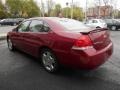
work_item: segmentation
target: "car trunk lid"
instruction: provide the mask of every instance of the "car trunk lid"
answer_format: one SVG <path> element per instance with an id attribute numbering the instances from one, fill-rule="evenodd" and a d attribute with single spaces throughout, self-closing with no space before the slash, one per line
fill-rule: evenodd
<path id="1" fill-rule="evenodd" d="M 111 40 L 110 39 L 110 35 L 109 30 L 104 28 L 99 28 L 101 29 L 96 29 L 89 32 L 88 34 L 91 40 L 92 40 L 93 46 L 96 50 L 99 50 L 104 48 L 110 44 Z"/>
<path id="2" fill-rule="evenodd" d="M 111 42 L 110 37 L 110 33 L 108 29 L 106 28 L 89 28 L 85 29 L 81 29 L 77 30 L 65 31 L 73 34 L 74 32 L 75 34 L 78 39 L 81 39 L 81 36 L 88 36 L 90 39 L 92 43 L 92 45 L 96 50 L 100 50 L 104 48 L 110 44 Z M 78 34 L 80 33 L 83 34 L 79 36 Z M 71 37 L 74 35 L 69 36 Z M 80 37 L 77 37 L 78 36 Z"/>

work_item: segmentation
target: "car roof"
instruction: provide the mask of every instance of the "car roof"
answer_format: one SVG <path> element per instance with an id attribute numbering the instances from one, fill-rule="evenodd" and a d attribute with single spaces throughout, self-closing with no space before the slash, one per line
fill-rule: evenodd
<path id="1" fill-rule="evenodd" d="M 33 17 L 35 18 L 30 18 L 25 20 L 32 20 L 36 19 L 47 20 L 57 21 L 66 20 L 71 20 L 73 19 L 66 18 L 54 17 Z"/>
<path id="2" fill-rule="evenodd" d="M 32 17 L 34 18 L 29 18 L 24 20 L 29 20 L 40 19 L 47 19 L 51 17 Z"/>
<path id="3" fill-rule="evenodd" d="M 90 19 L 93 20 L 103 20 L 101 19 Z"/>

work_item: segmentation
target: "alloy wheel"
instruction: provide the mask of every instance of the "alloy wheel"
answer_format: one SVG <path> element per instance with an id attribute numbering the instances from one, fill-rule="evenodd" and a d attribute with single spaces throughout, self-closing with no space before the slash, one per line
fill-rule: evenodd
<path id="1" fill-rule="evenodd" d="M 44 68 L 49 72 L 56 72 L 58 68 L 58 64 L 54 55 L 51 51 L 47 50 L 44 50 L 42 54 L 42 57 L 41 57 Z"/>
<path id="2" fill-rule="evenodd" d="M 9 38 L 7 41 L 9 50 L 13 51 L 11 50 L 13 50 L 13 45 L 11 40 Z"/>

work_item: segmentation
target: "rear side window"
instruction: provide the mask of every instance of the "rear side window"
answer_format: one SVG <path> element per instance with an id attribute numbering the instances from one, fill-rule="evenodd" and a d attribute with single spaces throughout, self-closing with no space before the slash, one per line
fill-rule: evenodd
<path id="1" fill-rule="evenodd" d="M 56 21 L 58 22 L 58 23 L 63 26 L 68 30 L 77 30 L 84 29 L 88 28 L 86 25 L 79 21 L 71 19 L 61 19 Z"/>
<path id="2" fill-rule="evenodd" d="M 50 29 L 49 25 L 45 22 L 44 23 L 44 29 L 43 27 L 44 32 L 48 32 Z"/>
<path id="3" fill-rule="evenodd" d="M 89 20 L 85 23 L 87 24 L 92 23 L 92 20 Z"/>
<path id="4" fill-rule="evenodd" d="M 106 19 L 105 22 L 108 23 L 113 23 L 113 20 L 109 19 Z"/>
<path id="5" fill-rule="evenodd" d="M 105 21 L 100 19 L 98 20 L 102 23 L 105 23 Z"/>
<path id="6" fill-rule="evenodd" d="M 37 20 L 32 20 L 32 21 L 29 27 L 30 31 L 35 32 L 42 32 L 43 28 L 43 21 Z"/>
<path id="7" fill-rule="evenodd" d="M 92 20 L 92 23 L 98 23 L 98 21 L 96 20 Z"/>
<path id="8" fill-rule="evenodd" d="M 113 20 L 113 24 L 114 22 L 115 24 L 120 22 L 116 20 Z"/>

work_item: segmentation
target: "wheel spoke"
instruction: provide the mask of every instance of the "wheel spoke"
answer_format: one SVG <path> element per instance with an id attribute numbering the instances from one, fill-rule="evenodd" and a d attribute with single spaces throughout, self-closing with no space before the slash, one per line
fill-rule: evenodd
<path id="1" fill-rule="evenodd" d="M 12 49 L 12 43 L 10 39 L 8 39 L 8 47 L 11 51 Z"/>
<path id="2" fill-rule="evenodd" d="M 54 58 L 50 56 L 50 59 L 52 64 L 56 62 L 55 61 Z"/>

